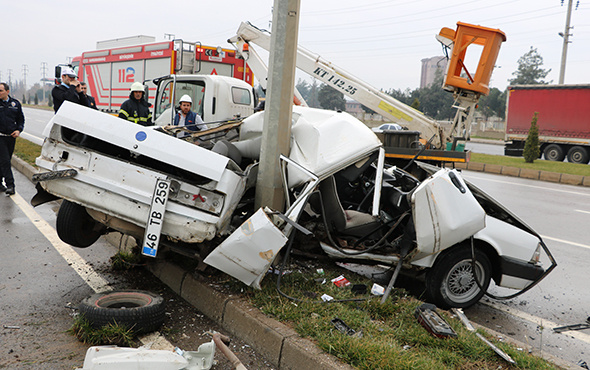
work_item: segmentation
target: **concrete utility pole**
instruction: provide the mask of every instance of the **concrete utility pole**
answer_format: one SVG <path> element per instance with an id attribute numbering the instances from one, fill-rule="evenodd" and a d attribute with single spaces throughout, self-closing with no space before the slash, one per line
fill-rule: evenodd
<path id="1" fill-rule="evenodd" d="M 259 171 L 256 188 L 256 208 L 266 206 L 282 212 L 285 202 L 279 164 L 279 154 L 289 155 L 290 148 L 291 124 L 298 38 L 300 0 L 274 0 L 269 70 L 269 82 L 264 117 L 264 124 L 260 157 Z"/>
<path id="2" fill-rule="evenodd" d="M 569 36 L 574 36 L 569 33 L 571 28 L 570 26 L 572 7 L 573 0 L 568 0 L 568 7 L 566 20 L 565 31 L 563 34 L 559 33 L 563 38 L 563 45 L 561 61 L 561 65 L 559 79 L 559 84 L 564 84 L 565 71 L 566 65 L 567 50 L 569 41 Z"/>

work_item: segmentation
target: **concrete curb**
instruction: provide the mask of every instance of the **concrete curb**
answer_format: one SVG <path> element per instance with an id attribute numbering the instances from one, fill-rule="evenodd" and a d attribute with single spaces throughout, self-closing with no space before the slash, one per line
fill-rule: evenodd
<path id="1" fill-rule="evenodd" d="M 294 330 L 279 322 L 262 314 L 257 308 L 253 307 L 245 300 L 218 292 L 196 277 L 173 264 L 162 260 L 156 260 L 148 264 L 148 270 L 188 302 L 208 317 L 218 323 L 233 335 L 250 344 L 255 349 L 262 354 L 274 365 L 281 369 L 315 369 L 319 370 L 340 369 L 353 369 L 350 365 L 341 363 L 334 357 L 323 352 L 312 342 L 299 336 Z"/>
<path id="2" fill-rule="evenodd" d="M 573 175 L 557 173 L 552 172 L 504 166 L 498 165 L 467 162 L 469 163 L 455 163 L 454 167 L 459 169 L 505 175 L 505 176 L 518 177 L 543 181 L 572 185 L 590 187 L 590 176 Z"/>

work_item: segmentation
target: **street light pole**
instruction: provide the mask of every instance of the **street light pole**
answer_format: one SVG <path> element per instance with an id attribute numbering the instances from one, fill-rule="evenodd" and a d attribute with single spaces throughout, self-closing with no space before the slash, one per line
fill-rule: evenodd
<path id="1" fill-rule="evenodd" d="M 561 65 L 559 79 L 559 84 L 563 84 L 564 82 L 566 62 L 568 44 L 569 42 L 569 36 L 571 36 L 569 32 L 571 27 L 570 26 L 572 6 L 573 0 L 568 0 L 568 7 L 566 21 L 565 30 L 562 36 L 563 38 L 563 47 L 562 52 Z"/>

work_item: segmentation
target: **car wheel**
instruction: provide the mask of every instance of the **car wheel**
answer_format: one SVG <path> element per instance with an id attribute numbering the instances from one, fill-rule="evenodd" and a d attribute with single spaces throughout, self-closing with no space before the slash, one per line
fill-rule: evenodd
<path id="1" fill-rule="evenodd" d="M 569 162 L 573 163 L 588 164 L 590 157 L 590 156 L 587 149 L 583 147 L 579 146 L 574 146 L 569 150 L 567 155 L 568 161 Z"/>
<path id="2" fill-rule="evenodd" d="M 84 207 L 66 200 L 63 200 L 56 219 L 56 230 L 59 237 L 62 241 L 75 247 L 84 248 L 88 247 L 98 240 L 99 237 L 106 231 L 106 227 L 95 220 L 89 215 Z"/>
<path id="3" fill-rule="evenodd" d="M 481 299 L 490 284 L 491 276 L 491 265 L 489 260 L 485 253 L 476 249 L 475 254 L 476 261 L 475 264 L 479 283 L 484 289 L 480 289 L 473 276 L 471 247 L 464 245 L 456 247 L 439 257 L 432 268 L 428 272 L 426 278 L 426 289 L 430 298 L 438 307 L 446 309 L 454 307 L 463 308 L 470 307 Z"/>
<path id="4" fill-rule="evenodd" d="M 165 303 L 162 297 L 151 292 L 138 290 L 127 290 L 102 293 L 98 293 L 84 299 L 79 305 L 79 311 L 90 324 L 95 328 L 99 328 L 109 324 L 114 323 L 125 326 L 132 329 L 136 333 L 145 333 L 158 330 L 165 320 Z"/>
<path id="5" fill-rule="evenodd" d="M 564 151 L 563 151 L 562 147 L 556 144 L 549 144 L 544 150 L 544 155 L 546 160 L 555 161 L 563 161 L 565 157 Z"/>

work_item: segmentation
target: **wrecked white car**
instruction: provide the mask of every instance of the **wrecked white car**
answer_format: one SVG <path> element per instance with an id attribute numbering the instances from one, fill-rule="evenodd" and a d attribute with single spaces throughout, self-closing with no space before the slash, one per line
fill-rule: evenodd
<path id="1" fill-rule="evenodd" d="M 345 113 L 307 108 L 294 107 L 290 156 L 281 158 L 288 210 L 283 214 L 267 209 L 254 210 L 253 201 L 264 112 L 180 139 L 164 127 L 142 127 L 78 105 L 65 103 L 46 127 L 46 139 L 36 164 L 44 171 L 36 176 L 40 191 L 31 203 L 40 204 L 50 195 L 63 199 L 57 219 L 57 231 L 63 241 L 77 247 L 89 247 L 102 234 L 115 230 L 136 237 L 144 255 L 155 256 L 159 248 L 166 247 L 198 259 L 256 287 L 288 239 L 299 230 L 312 235 L 302 247 L 326 254 L 337 260 L 374 264 L 403 266 L 405 270 L 424 275 L 430 299 L 442 307 L 467 307 L 477 302 L 486 291 L 492 278 L 498 286 L 524 290 L 536 284 L 555 267 L 555 261 L 539 235 L 485 193 L 464 181 L 458 171 L 415 163 L 407 171 L 385 164 L 381 142 L 363 123 Z M 546 270 L 540 260 L 543 251 L 552 263 Z M 236 132 L 233 136 L 220 137 L 219 133 Z"/>

